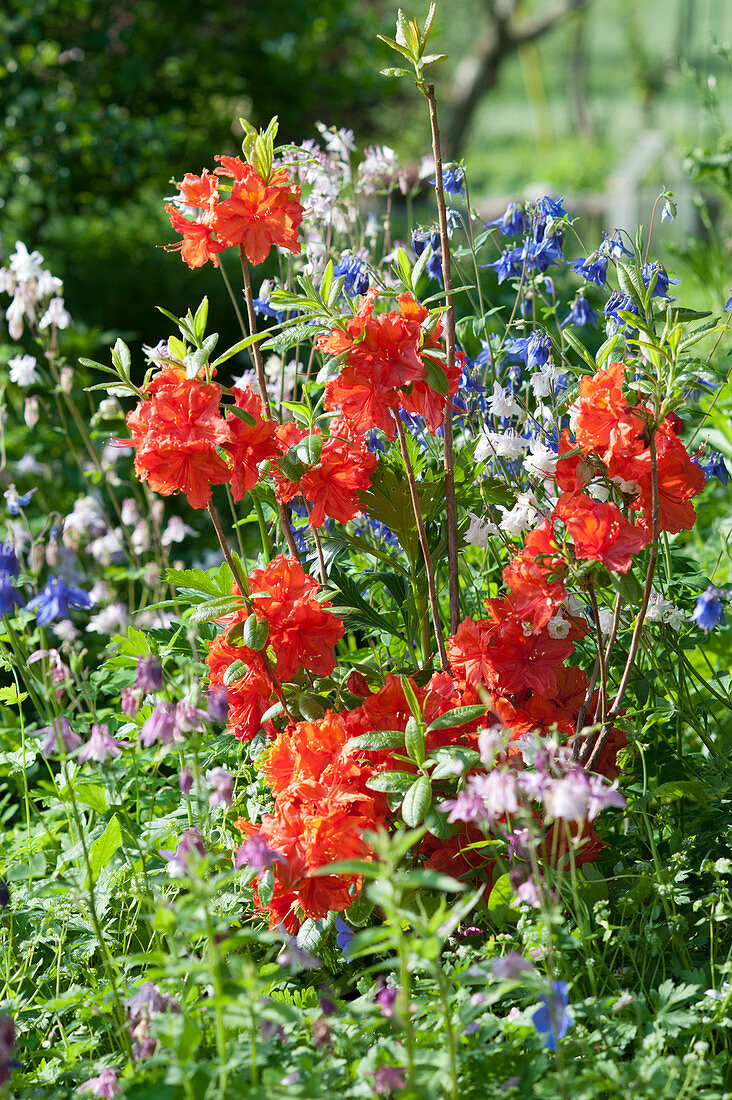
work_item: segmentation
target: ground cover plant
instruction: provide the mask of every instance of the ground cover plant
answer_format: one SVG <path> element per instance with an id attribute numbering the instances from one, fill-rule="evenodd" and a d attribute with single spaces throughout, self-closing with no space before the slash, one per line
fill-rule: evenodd
<path id="1" fill-rule="evenodd" d="M 222 349 L 206 298 L 179 318 L 161 306 L 160 339 L 141 366 L 118 338 L 106 363 L 80 357 L 58 276 L 19 241 L 0 272 L 10 342 L 4 387 L 4 533 L 0 548 L 2 813 L 0 1083 L 13 1096 L 324 1097 L 730 1096 L 732 733 L 725 613 L 730 578 L 727 456 L 731 454 L 728 315 L 684 307 L 683 284 L 652 257 L 675 197 L 661 193 L 645 230 L 613 227 L 589 242 L 559 196 L 537 195 L 484 226 L 470 205 L 470 165 L 443 162 L 429 38 L 434 9 L 422 26 L 399 12 L 388 75 L 411 83 L 430 121 L 432 155 L 421 180 L 407 174 L 387 147 L 372 146 L 357 163 L 352 133 L 323 128 L 297 146 L 277 144 L 278 125 L 245 130 L 241 153 L 191 167 L 168 200 L 171 264 L 219 269 L 242 335 Z M 405 226 L 417 192 L 433 189 L 435 224 Z M 262 282 L 261 264 L 277 257 L 279 277 Z"/>

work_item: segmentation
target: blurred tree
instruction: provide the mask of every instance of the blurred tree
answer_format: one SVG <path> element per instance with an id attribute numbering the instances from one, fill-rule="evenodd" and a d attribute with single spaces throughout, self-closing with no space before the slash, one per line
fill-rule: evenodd
<path id="1" fill-rule="evenodd" d="M 191 284 L 191 273 L 153 246 L 172 238 L 160 201 L 173 191 L 170 180 L 212 164 L 215 152 L 237 153 L 241 137 L 238 116 L 260 125 L 279 115 L 281 140 L 298 142 L 313 136 L 314 121 L 353 127 L 361 138 L 374 132 L 378 105 L 394 84 L 380 76 L 377 35 L 391 20 L 392 1 L 370 0 L 230 0 L 225 4 L 201 4 L 199 0 L 16 0 L 1 18 L 0 65 L 0 203 L 5 250 L 18 238 L 43 251 L 65 280 L 67 297 L 75 317 L 97 327 L 113 324 L 152 339 L 155 319 L 149 300 L 183 311 L 189 299 L 218 289 L 219 280 L 206 271 Z M 141 279 L 145 286 L 146 309 L 140 300 Z"/>
<path id="2" fill-rule="evenodd" d="M 374 59 L 382 0 L 270 0 L 265 4 L 242 0 L 212 6 L 185 0 L 16 0 L 6 20 L 0 53 L 0 92 L 6 117 L 0 125 L 0 192 L 13 222 L 26 220 L 34 230 L 56 209 L 68 214 L 123 201 L 151 179 L 159 188 L 186 170 L 199 170 L 218 149 L 235 147 L 231 124 L 243 113 L 259 124 L 278 114 L 284 140 L 303 140 L 316 119 L 367 128 L 373 109 L 387 88 Z"/>
<path id="3" fill-rule="evenodd" d="M 497 84 L 505 62 L 524 46 L 536 41 L 573 14 L 585 8 L 591 0 L 560 0 L 555 4 L 549 4 L 530 14 L 521 15 L 521 0 L 482 0 L 480 6 L 488 24 L 486 32 L 481 36 L 476 35 L 477 43 L 474 49 L 457 67 L 453 81 L 448 119 L 443 131 L 444 151 L 447 159 L 458 159 L 463 149 L 477 107 L 484 94 Z"/>

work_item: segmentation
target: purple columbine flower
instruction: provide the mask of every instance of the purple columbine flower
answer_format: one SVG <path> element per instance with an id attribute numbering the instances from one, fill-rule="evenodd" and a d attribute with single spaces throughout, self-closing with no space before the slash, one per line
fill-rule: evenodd
<path id="1" fill-rule="evenodd" d="M 135 716 L 139 711 L 142 700 L 142 692 L 137 688 L 132 686 L 128 686 L 123 689 L 121 696 L 121 707 L 122 713 L 131 718 Z"/>
<path id="2" fill-rule="evenodd" d="M 486 820 L 488 816 L 483 796 L 473 785 L 471 776 L 465 788 L 458 793 L 456 798 L 443 801 L 438 808 L 442 813 L 448 813 L 448 819 L 449 823 L 462 822 L 472 822 Z"/>
<path id="3" fill-rule="evenodd" d="M 150 1031 L 150 1024 L 154 1016 L 167 1012 L 181 1012 L 180 1005 L 175 999 L 162 992 L 152 981 L 144 983 L 133 997 L 124 1002 L 128 1013 L 131 1035 L 135 1042 L 133 1053 L 136 1059 L 151 1057 L 157 1048 L 157 1041 Z"/>
<path id="4" fill-rule="evenodd" d="M 388 1019 L 394 1019 L 396 1015 L 396 1001 L 398 996 L 398 992 L 396 988 L 382 984 L 380 989 L 375 998 L 376 1003 L 379 1005 L 382 1016 Z"/>
<path id="5" fill-rule="evenodd" d="M 499 980 L 519 980 L 523 974 L 534 969 L 533 964 L 528 960 L 523 957 L 520 953 L 514 951 L 508 953 L 500 958 L 496 958 L 491 961 L 491 969 L 494 977 Z"/>
<path id="6" fill-rule="evenodd" d="M 335 919 L 336 941 L 338 947 L 344 955 L 348 958 L 351 941 L 355 933 L 339 914 Z"/>
<path id="7" fill-rule="evenodd" d="M 725 594 L 722 590 L 710 585 L 706 591 L 698 597 L 694 611 L 690 617 L 690 621 L 695 622 L 707 634 L 720 623 L 725 626 L 726 620 L 721 599 Z"/>
<path id="8" fill-rule="evenodd" d="M 183 879 L 192 877 L 200 860 L 205 856 L 205 849 L 199 833 L 195 826 L 185 830 L 182 834 L 175 852 L 168 850 L 160 850 L 159 854 L 168 864 L 167 872 L 169 877 Z"/>
<path id="9" fill-rule="evenodd" d="M 390 1095 L 398 1089 L 404 1088 L 406 1081 L 405 1072 L 402 1068 L 394 1066 L 382 1066 L 372 1073 L 374 1081 L 373 1086 L 374 1093 L 377 1095 Z"/>
<path id="10" fill-rule="evenodd" d="M 553 778 L 549 777 L 543 795 L 543 803 L 546 813 L 556 819 L 581 823 L 587 818 L 589 806 L 590 791 L 588 777 L 581 769 L 573 769 L 565 778 Z"/>
<path id="11" fill-rule="evenodd" d="M 573 1020 L 567 1009 L 568 1003 L 568 982 L 554 980 L 551 984 L 549 992 L 541 995 L 542 1006 L 534 1012 L 532 1019 L 537 1032 L 546 1036 L 545 1044 L 551 1051 L 556 1051 L 559 1043 L 565 1036 Z"/>
<path id="12" fill-rule="evenodd" d="M 486 228 L 496 227 L 504 237 L 514 236 L 523 233 L 526 228 L 526 223 L 522 206 L 516 202 L 511 202 L 504 213 L 496 219 L 486 223 Z"/>
<path id="13" fill-rule="evenodd" d="M 277 960 L 281 966 L 286 967 L 294 972 L 300 969 L 320 969 L 322 965 L 319 959 L 300 948 L 295 938 L 284 933 L 286 943 L 279 955 Z M 283 931 L 281 925 L 279 931 Z"/>
<path id="14" fill-rule="evenodd" d="M 104 1068 L 97 1077 L 91 1078 L 79 1085 L 77 1092 L 90 1092 L 93 1096 L 103 1098 L 103 1100 L 111 1100 L 120 1093 L 116 1070 L 109 1068 Z"/>
<path id="15" fill-rule="evenodd" d="M 535 909 L 540 909 L 541 905 L 537 885 L 526 867 L 516 865 L 509 872 L 509 880 L 514 892 L 517 902 L 528 905 Z"/>
<path id="16" fill-rule="evenodd" d="M 592 822 L 602 810 L 611 806 L 622 809 L 627 806 L 627 801 L 617 788 L 617 781 L 608 787 L 603 778 L 596 774 L 589 777 L 589 804 L 587 816 L 588 822 Z"/>
<path id="17" fill-rule="evenodd" d="M 186 765 L 181 771 L 179 777 L 178 784 L 181 791 L 186 796 L 192 789 L 194 780 L 192 771 L 190 767 Z"/>
<path id="18" fill-rule="evenodd" d="M 135 686 L 140 689 L 143 695 L 161 691 L 164 683 L 162 663 L 158 657 L 151 654 L 146 657 L 138 657 L 137 668 L 137 673 Z"/>
<path id="19" fill-rule="evenodd" d="M 33 495 L 38 489 L 34 487 L 25 494 L 20 494 L 14 485 L 12 485 L 2 494 L 8 503 L 8 508 L 12 516 L 17 516 L 23 508 L 27 507 Z"/>
<path id="20" fill-rule="evenodd" d="M 258 833 L 252 836 L 243 844 L 239 848 L 235 856 L 234 863 L 235 869 L 239 869 L 243 866 L 248 866 L 259 871 L 269 869 L 277 862 L 285 864 L 286 860 L 280 853 L 270 848 L 262 835 Z"/>
<path id="21" fill-rule="evenodd" d="M 191 703 L 185 700 L 180 700 L 175 708 L 175 730 L 174 741 L 185 741 L 185 734 L 195 730 L 201 731 L 203 727 L 202 723 L 206 718 L 206 712 L 196 707 Z"/>
<path id="22" fill-rule="evenodd" d="M 65 753 L 69 753 L 80 747 L 82 743 L 81 738 L 78 734 L 71 730 L 68 721 L 64 716 L 53 720 L 50 726 L 45 727 L 35 732 L 33 736 L 45 738 L 41 747 L 41 754 L 46 758 L 57 755 L 61 752 L 62 746 Z"/>
<path id="23" fill-rule="evenodd" d="M 589 325 L 593 327 L 597 327 L 597 315 L 584 294 L 580 292 L 575 297 L 570 308 L 570 311 L 567 317 L 562 323 L 562 328 L 571 323 L 576 326 L 580 326 Z"/>
<path id="24" fill-rule="evenodd" d="M 583 277 L 586 281 L 595 283 L 600 286 L 606 286 L 607 274 L 608 257 L 598 252 L 594 252 L 590 256 L 576 260 L 570 265 L 574 271 Z"/>
<path id="25" fill-rule="evenodd" d="M 221 725 L 225 725 L 228 718 L 228 709 L 229 709 L 227 688 L 222 685 L 214 685 L 207 691 L 207 702 L 206 713 L 208 721 Z"/>
<path id="26" fill-rule="evenodd" d="M 18 1062 L 11 1058 L 16 1040 L 16 1030 L 13 1018 L 9 1016 L 0 1016 L 0 1087 L 9 1080 L 11 1070 L 19 1066 Z"/>
<path id="27" fill-rule="evenodd" d="M 206 772 L 205 779 L 211 790 L 209 794 L 209 806 L 213 808 L 223 805 L 231 806 L 233 799 L 233 776 L 224 768 L 218 766 Z"/>
<path id="28" fill-rule="evenodd" d="M 107 759 L 119 756 L 123 747 L 121 743 L 112 738 L 106 724 L 93 724 L 90 739 L 80 750 L 77 758 L 79 762 L 84 763 L 89 760 L 93 760 L 99 763 L 104 763 Z"/>
<path id="29" fill-rule="evenodd" d="M 56 619 L 65 619 L 69 617 L 69 608 L 73 606 L 78 607 L 92 607 L 92 601 L 88 593 L 79 588 L 67 586 L 63 579 L 50 576 L 47 581 L 44 589 L 28 602 L 27 609 L 37 612 L 36 617 L 37 624 L 41 626 L 46 625 Z"/>
<path id="30" fill-rule="evenodd" d="M 173 704 L 166 702 L 159 702 L 144 723 L 141 729 L 141 742 L 144 747 L 149 747 L 157 741 L 164 747 L 172 744 L 175 739 L 176 725 L 175 726 L 176 710 Z"/>
<path id="31" fill-rule="evenodd" d="M 707 481 L 714 477 L 718 478 L 722 484 L 726 486 L 729 480 L 729 472 L 727 469 L 723 455 L 719 452 L 713 452 L 705 463 L 699 463 Z"/>
<path id="32" fill-rule="evenodd" d="M 342 253 L 339 263 L 333 269 L 334 277 L 344 276 L 344 290 L 351 297 L 363 295 L 369 290 L 369 276 L 363 269 L 364 262 L 362 258 L 353 254 L 350 250 Z"/>

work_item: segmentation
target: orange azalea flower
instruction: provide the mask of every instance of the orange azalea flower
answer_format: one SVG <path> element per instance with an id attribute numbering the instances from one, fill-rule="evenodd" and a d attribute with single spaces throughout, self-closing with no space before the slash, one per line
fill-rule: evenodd
<path id="1" fill-rule="evenodd" d="M 189 220 L 174 204 L 166 204 L 165 208 L 174 229 L 183 235 L 182 241 L 164 246 L 167 251 L 181 251 L 182 258 L 192 269 L 202 266 L 209 260 L 218 268 L 218 255 L 226 246 L 215 239 L 214 228 L 215 211 L 218 201 L 218 179 L 205 168 L 200 177 L 188 172 L 178 186 L 182 202 L 189 208 L 199 209 L 202 213 L 194 220 Z"/>
<path id="2" fill-rule="evenodd" d="M 609 571 L 628 572 L 634 557 L 649 543 L 648 531 L 632 525 L 626 520 L 614 503 L 597 501 L 581 494 L 562 494 L 552 516 L 563 520 L 573 541 L 575 556 L 581 560 L 596 560 L 602 562 Z"/>
<path id="3" fill-rule="evenodd" d="M 234 387 L 231 392 L 235 395 L 235 408 L 243 410 L 255 420 L 252 426 L 230 412 L 226 420 L 232 439 L 223 446 L 232 459 L 231 487 L 234 501 L 240 501 L 245 493 L 253 488 L 259 480 L 259 464 L 265 460 L 274 458 L 278 452 L 275 422 L 263 419 L 262 414 L 263 407 L 260 397 L 255 394 L 250 386 L 245 390 Z"/>
<path id="4" fill-rule="evenodd" d="M 330 427 L 330 435 L 324 444 L 320 460 L 317 465 L 308 468 L 300 481 L 301 491 L 312 506 L 309 521 L 311 527 L 318 528 L 323 524 L 326 515 L 345 524 L 363 509 L 358 494 L 369 487 L 376 464 L 376 456 L 367 450 L 362 438 L 358 444 L 349 434 L 345 421 L 335 420 Z"/>
<path id="5" fill-rule="evenodd" d="M 343 622 L 328 609 L 332 604 L 315 599 L 319 584 L 304 572 L 299 562 L 281 555 L 262 570 L 253 570 L 250 579 L 252 601 L 258 616 L 265 619 L 269 626 L 269 643 L 274 650 L 277 660 L 277 671 L 281 679 L 288 680 L 302 667 L 320 676 L 329 675 L 336 666 L 333 648 L 344 632 Z"/>
<path id="6" fill-rule="evenodd" d="M 566 592 L 562 577 L 566 572 L 566 566 L 558 552 L 558 547 L 550 520 L 545 520 L 540 528 L 528 534 L 524 549 L 503 569 L 503 578 L 509 589 L 512 614 L 527 628 L 530 623 L 532 633 L 538 633 L 546 626 L 566 597 Z"/>
<path id="7" fill-rule="evenodd" d="M 234 181 L 230 197 L 217 204 L 213 226 L 218 237 L 226 245 L 241 245 L 251 265 L 258 265 L 266 259 L 273 244 L 297 254 L 302 250 L 296 233 L 304 212 L 300 201 L 300 188 L 292 184 L 285 170 L 276 171 L 266 184 L 252 166 L 233 158 L 218 158 L 224 167 L 217 170 L 218 174 L 233 175 Z"/>
<path id="8" fill-rule="evenodd" d="M 360 434 L 379 426 L 392 440 L 396 433 L 395 417 L 399 406 L 424 416 L 431 430 L 436 430 L 444 420 L 445 397 L 433 391 L 426 381 L 421 322 L 430 314 L 409 295 L 401 295 L 398 300 L 399 309 L 375 316 L 373 310 L 377 292 L 373 290 L 362 298 L 358 313 L 346 322 L 346 332 L 339 328 L 317 339 L 315 346 L 335 357 L 345 355 L 345 364 L 339 376 L 326 386 L 324 407 L 331 410 L 339 408 L 345 420 Z M 449 393 L 456 392 L 460 370 L 457 364 L 448 381 Z M 425 347 L 437 347 L 441 330 L 439 326 L 426 342 Z"/>
<path id="9" fill-rule="evenodd" d="M 132 434 L 132 444 L 136 447 L 135 470 L 140 480 L 148 482 L 152 490 L 166 496 L 182 490 L 193 508 L 204 508 L 211 497 L 211 483 L 217 484 L 229 481 L 229 469 L 217 453 L 217 448 L 230 440 L 229 428 L 219 411 L 221 387 L 214 383 L 205 383 L 195 378 L 187 378 L 175 368 L 168 367 L 153 377 L 147 388 L 149 399 L 141 403 L 126 418 Z"/>
<path id="10" fill-rule="evenodd" d="M 628 404 L 623 389 L 625 370 L 623 363 L 616 362 L 610 364 L 607 369 L 598 371 L 593 377 L 586 376 L 581 381 L 577 405 L 578 409 L 575 428 L 575 436 L 580 447 L 599 453 L 606 463 L 612 454 L 631 454 L 643 448 L 644 444 L 639 441 L 645 427 L 643 419 Z"/>
<path id="11" fill-rule="evenodd" d="M 657 432 L 655 438 L 659 502 L 659 529 L 673 533 L 692 528 L 696 520 L 696 514 L 691 498 L 699 494 L 706 484 L 706 478 L 699 465 L 693 462 L 681 441 L 666 422 Z M 641 523 L 648 531 L 652 531 L 652 478 L 650 449 L 646 449 L 634 459 L 630 471 L 632 477 L 640 486 L 640 497 L 632 507 L 643 509 Z"/>

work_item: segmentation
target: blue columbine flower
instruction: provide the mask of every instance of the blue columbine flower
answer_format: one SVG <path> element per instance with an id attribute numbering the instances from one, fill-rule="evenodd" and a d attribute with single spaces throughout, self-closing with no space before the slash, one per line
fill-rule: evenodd
<path id="1" fill-rule="evenodd" d="M 522 206 L 516 202 L 511 202 L 504 213 L 497 218 L 486 223 L 486 228 L 496 227 L 504 237 L 517 235 L 523 233 L 527 228 L 525 216 Z"/>
<path id="2" fill-rule="evenodd" d="M 11 573 L 2 571 L 0 574 L 0 616 L 9 615 L 13 614 L 15 606 L 24 606 L 24 601 L 20 594 L 12 587 L 11 578 Z"/>
<path id="3" fill-rule="evenodd" d="M 363 269 L 363 260 L 349 250 L 342 253 L 340 260 L 333 270 L 336 277 L 345 276 L 344 289 L 350 297 L 364 295 L 369 290 L 369 277 Z"/>
<path id="4" fill-rule="evenodd" d="M 21 509 L 25 508 L 29 504 L 33 494 L 37 491 L 35 487 L 24 494 L 20 494 L 13 483 L 9 487 L 3 494 L 8 503 L 8 507 L 11 515 L 16 516 L 20 514 Z"/>
<path id="5" fill-rule="evenodd" d="M 69 607 L 92 607 L 92 600 L 88 593 L 79 588 L 67 586 L 63 579 L 50 576 L 43 590 L 27 603 L 27 609 L 37 611 L 36 620 L 39 626 L 46 625 L 54 620 L 69 618 Z"/>
<path id="6" fill-rule="evenodd" d="M 708 461 L 703 464 L 699 463 L 705 475 L 707 482 L 713 477 L 717 477 L 723 485 L 727 486 L 729 479 L 729 472 L 726 466 L 723 455 L 719 452 L 714 452 L 709 457 Z"/>
<path id="7" fill-rule="evenodd" d="M 709 586 L 706 591 L 698 597 L 694 611 L 689 619 L 694 622 L 707 634 L 719 624 L 725 625 L 726 621 L 721 598 L 725 595 L 723 591 L 713 586 Z"/>
<path id="8" fill-rule="evenodd" d="M 349 956 L 350 943 L 354 936 L 354 932 L 339 914 L 335 919 L 336 939 L 337 946 L 345 956 Z"/>
<path id="9" fill-rule="evenodd" d="M 724 311 L 725 313 L 731 310 L 732 310 L 732 294 L 728 299 L 724 307 Z"/>
<path id="10" fill-rule="evenodd" d="M 12 577 L 18 576 L 19 572 L 19 565 L 13 544 L 8 537 L 4 543 L 0 544 L 0 572 L 5 573 Z"/>
<path id="11" fill-rule="evenodd" d="M 538 201 L 537 205 L 543 214 L 548 218 L 562 218 L 568 216 L 568 212 L 563 208 L 563 197 L 556 200 L 548 196 L 544 196 Z"/>
<path id="12" fill-rule="evenodd" d="M 588 324 L 597 328 L 597 316 L 584 294 L 580 291 L 576 296 L 570 308 L 570 312 L 562 323 L 562 328 L 570 323 L 579 326 Z"/>
<path id="13" fill-rule="evenodd" d="M 443 189 L 446 194 L 453 198 L 464 194 L 464 171 L 462 167 L 458 165 L 449 165 L 443 168 Z M 435 180 L 430 181 L 434 184 Z"/>
<path id="14" fill-rule="evenodd" d="M 680 280 L 670 278 L 665 269 L 659 262 L 654 264 L 644 264 L 642 271 L 642 277 L 647 288 L 655 277 L 655 282 L 651 297 L 669 297 L 668 292 L 669 284 L 678 284 Z"/>
<path id="15" fill-rule="evenodd" d="M 637 308 L 631 296 L 622 294 L 618 291 L 613 291 L 605 306 L 604 313 L 606 317 L 613 320 L 619 326 L 625 326 L 626 322 L 619 315 L 619 311 L 622 310 L 639 316 Z"/>
<path id="16" fill-rule="evenodd" d="M 523 263 L 523 248 L 512 248 L 508 247 L 503 252 L 498 260 L 488 264 L 485 266 L 495 269 L 499 285 L 508 278 L 521 275 Z"/>
<path id="17" fill-rule="evenodd" d="M 549 266 L 563 262 L 563 235 L 560 230 L 549 235 L 544 235 L 542 230 L 541 240 L 527 240 L 522 251 L 522 256 L 526 261 L 528 267 L 544 274 Z"/>
<path id="18" fill-rule="evenodd" d="M 535 1011 L 532 1018 L 537 1032 L 546 1035 L 545 1044 L 551 1051 L 556 1051 L 559 1043 L 564 1037 L 573 1021 L 567 1009 L 568 1001 L 568 984 L 563 981 L 552 981 L 550 991 L 541 995 L 542 1006 Z"/>
<path id="19" fill-rule="evenodd" d="M 572 269 L 587 281 L 595 283 L 600 286 L 605 286 L 607 279 L 607 272 L 608 258 L 596 251 L 585 258 L 580 258 L 571 264 Z"/>
<path id="20" fill-rule="evenodd" d="M 624 246 L 620 230 L 616 229 L 612 237 L 607 233 L 603 231 L 603 242 L 598 250 L 605 255 L 618 259 L 624 256 L 632 257 L 633 253 Z"/>

